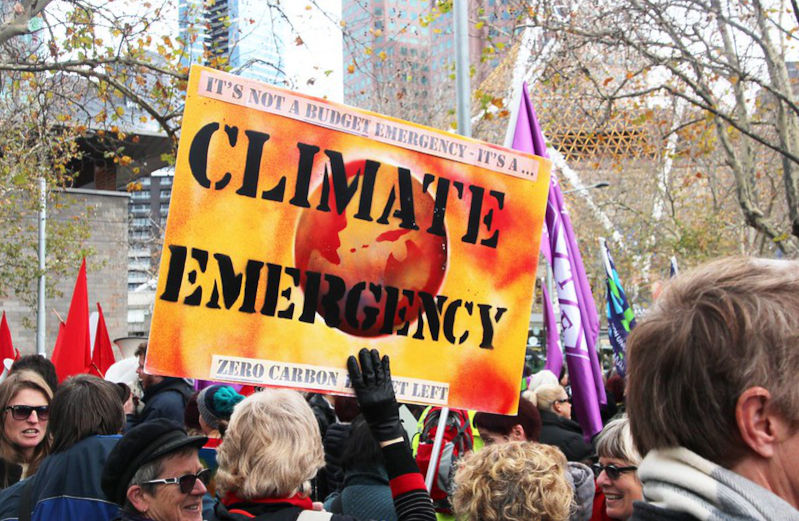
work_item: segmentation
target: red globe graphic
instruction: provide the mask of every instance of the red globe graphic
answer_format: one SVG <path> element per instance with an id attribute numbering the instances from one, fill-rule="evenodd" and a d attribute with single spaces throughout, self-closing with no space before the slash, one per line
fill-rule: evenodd
<path id="1" fill-rule="evenodd" d="M 308 197 L 312 207 L 304 211 L 298 223 L 295 241 L 295 259 L 297 267 L 302 270 L 301 287 L 306 290 L 306 270 L 335 275 L 344 281 L 348 293 L 338 301 L 339 322 L 335 327 L 349 334 L 362 337 L 374 337 L 386 333 L 386 325 L 393 329 L 406 322 L 415 323 L 421 304 L 417 292 L 425 292 L 435 296 L 441 286 L 447 267 L 447 238 L 426 232 L 430 226 L 435 207 L 433 197 L 422 190 L 422 184 L 412 176 L 414 212 L 418 229 L 412 230 L 400 227 L 402 219 L 393 215 L 399 209 L 398 176 L 396 166 L 382 163 L 377 171 L 371 212 L 372 222 L 352 217 L 358 212 L 365 160 L 356 160 L 345 164 L 348 184 L 358 175 L 358 189 L 342 214 L 338 214 L 332 187 L 323 191 L 324 182 Z M 399 295 L 393 319 L 385 317 L 387 296 L 386 287 L 398 288 Z M 353 298 L 358 298 L 356 320 L 346 317 L 345 306 L 354 288 L 360 288 Z M 388 215 L 388 224 L 376 223 L 386 208 L 392 188 L 396 191 L 393 205 Z M 327 195 L 329 211 L 317 210 L 324 191 Z M 324 318 L 330 312 L 319 301 L 316 311 Z M 379 285 L 379 298 L 370 290 L 370 285 Z M 323 279 L 320 295 L 328 291 L 328 282 Z M 403 290 L 414 291 L 414 297 L 410 300 Z M 364 310 L 375 307 L 378 311 L 370 310 L 370 317 Z"/>

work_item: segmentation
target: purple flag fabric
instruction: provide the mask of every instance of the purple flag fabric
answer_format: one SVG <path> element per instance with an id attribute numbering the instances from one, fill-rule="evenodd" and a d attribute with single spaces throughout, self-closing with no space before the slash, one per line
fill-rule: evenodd
<path id="1" fill-rule="evenodd" d="M 603 428 L 598 405 L 606 401 L 599 362 L 595 346 L 599 330 L 599 322 L 593 297 L 559 185 L 553 174 L 551 180 L 544 228 L 541 241 L 541 251 L 553 268 L 560 308 L 560 317 L 564 340 L 564 350 L 570 377 L 575 415 L 587 440 Z M 511 148 L 548 158 L 545 142 L 534 110 L 528 96 L 527 85 L 524 84 Z"/>
<path id="2" fill-rule="evenodd" d="M 544 368 L 550 371 L 557 376 L 559 376 L 563 365 L 563 355 L 559 345 L 559 334 L 552 304 L 550 297 L 545 285 L 542 288 L 543 310 L 544 323 L 546 330 L 546 362 Z"/>

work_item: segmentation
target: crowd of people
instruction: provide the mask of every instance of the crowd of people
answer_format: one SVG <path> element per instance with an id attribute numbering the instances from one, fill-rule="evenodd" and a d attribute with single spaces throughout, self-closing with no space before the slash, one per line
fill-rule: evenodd
<path id="1" fill-rule="evenodd" d="M 354 521 L 361 518 L 394 521 L 432 521 L 437 518 L 467 521 L 586 521 L 799 520 L 799 270 L 799 262 L 736 258 L 712 262 L 674 278 L 627 338 L 628 378 L 608 377 L 609 413 L 603 430 L 588 440 L 572 417 L 568 383 L 545 371 L 532 376 L 515 415 L 463 414 L 465 424 L 457 433 L 474 435 L 451 468 L 451 482 L 437 483 L 446 489 L 446 509 L 431 499 L 413 452 L 420 442 L 410 439 L 394 394 L 388 357 L 366 348 L 346 360 L 356 398 L 305 395 L 291 390 L 263 389 L 250 393 L 227 385 L 213 384 L 196 391 L 182 379 L 145 374 L 146 343 L 138 350 L 141 404 L 129 386 L 79 374 L 58 384 L 52 364 L 36 354 L 18 359 L 0 385 L 0 520 L 240 521 Z M 432 408 L 417 410 L 420 428 Z"/>

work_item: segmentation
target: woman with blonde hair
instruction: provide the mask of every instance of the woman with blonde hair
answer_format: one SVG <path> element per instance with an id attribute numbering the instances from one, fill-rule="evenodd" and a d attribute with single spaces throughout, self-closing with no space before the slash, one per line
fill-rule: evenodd
<path id="1" fill-rule="evenodd" d="M 10 374 L 0 385 L 0 412 L 2 412 L 2 429 L 0 429 L 0 489 L 8 487 L 23 478 L 33 475 L 44 457 L 48 455 L 50 448 L 50 439 L 47 433 L 50 403 L 53 395 L 49 386 L 42 377 L 33 371 L 24 370 Z"/>
<path id="2" fill-rule="evenodd" d="M 310 497 L 310 481 L 324 465 L 324 456 L 318 423 L 308 403 L 296 391 L 267 389 L 247 397 L 235 407 L 225 436 L 218 450 L 216 484 L 221 501 L 215 506 L 214 519 L 224 521 L 254 519 L 258 521 L 309 521 L 315 518 L 331 521 L 356 521 L 353 516 L 315 512 Z M 354 357 L 349 357 L 347 364 L 351 380 L 364 418 L 383 455 L 398 521 L 435 521 L 435 512 L 421 476 L 404 438 L 390 373 L 388 356 L 381 358 L 376 350 L 362 349 L 359 354 L 360 366 Z"/>
<path id="3" fill-rule="evenodd" d="M 553 447 L 531 442 L 514 441 L 485 446 L 481 451 L 469 454 L 460 462 L 455 477 L 455 488 L 452 499 L 454 514 L 459 521 L 567 521 L 570 517 L 573 492 L 566 476 L 567 463 L 562 453 Z"/>
<path id="4" fill-rule="evenodd" d="M 539 410 L 542 424 L 539 442 L 558 447 L 566 457 L 568 461 L 575 461 L 590 464 L 594 453 L 593 447 L 585 442 L 580 425 L 571 419 L 572 402 L 562 385 L 545 385 L 536 389 L 534 393 L 535 402 Z"/>

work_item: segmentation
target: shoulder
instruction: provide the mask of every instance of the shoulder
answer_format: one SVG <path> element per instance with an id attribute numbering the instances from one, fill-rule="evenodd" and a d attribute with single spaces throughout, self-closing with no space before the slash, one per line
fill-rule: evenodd
<path id="1" fill-rule="evenodd" d="M 634 503 L 633 514 L 629 521 L 699 521 L 698 519 L 687 513 L 674 511 L 659 507 L 653 505 L 642 501 L 638 501 Z"/>
<path id="2" fill-rule="evenodd" d="M 23 470 L 21 465 L 0 458 L 0 490 L 16 483 L 21 479 Z"/>

